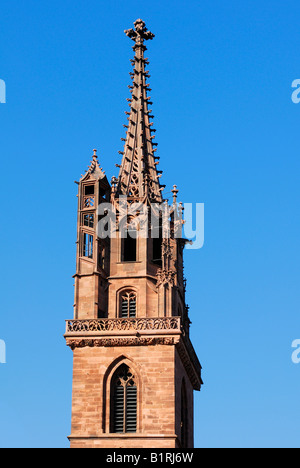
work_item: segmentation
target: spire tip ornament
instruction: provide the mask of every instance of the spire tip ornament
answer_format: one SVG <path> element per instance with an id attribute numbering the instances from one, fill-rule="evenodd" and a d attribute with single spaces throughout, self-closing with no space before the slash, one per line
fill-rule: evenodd
<path id="1" fill-rule="evenodd" d="M 137 47 L 143 45 L 144 40 L 152 40 L 155 36 L 153 33 L 147 30 L 145 22 L 141 19 L 137 19 L 134 23 L 135 29 L 129 29 L 124 31 L 126 35 L 134 41 L 135 41 Z"/>

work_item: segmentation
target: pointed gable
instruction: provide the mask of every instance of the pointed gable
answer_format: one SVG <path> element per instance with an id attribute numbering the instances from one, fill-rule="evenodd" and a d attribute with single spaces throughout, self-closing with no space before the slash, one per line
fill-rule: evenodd
<path id="1" fill-rule="evenodd" d="M 101 168 L 98 160 L 97 151 L 95 148 L 92 160 L 85 174 L 81 176 L 80 182 L 94 181 L 98 181 L 102 180 L 109 188 L 109 183 L 105 174 L 105 171 Z"/>

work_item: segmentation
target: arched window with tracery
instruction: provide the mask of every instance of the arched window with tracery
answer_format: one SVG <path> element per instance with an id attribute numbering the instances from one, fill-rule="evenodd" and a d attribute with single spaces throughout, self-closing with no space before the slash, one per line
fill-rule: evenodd
<path id="1" fill-rule="evenodd" d="M 131 291 L 127 291 L 121 294 L 120 315 L 121 318 L 132 318 L 136 317 L 137 299 L 136 293 Z"/>
<path id="2" fill-rule="evenodd" d="M 122 364 L 116 371 L 111 382 L 111 422 L 110 424 L 112 433 L 135 433 L 137 430 L 137 387 L 135 375 L 126 364 Z"/>

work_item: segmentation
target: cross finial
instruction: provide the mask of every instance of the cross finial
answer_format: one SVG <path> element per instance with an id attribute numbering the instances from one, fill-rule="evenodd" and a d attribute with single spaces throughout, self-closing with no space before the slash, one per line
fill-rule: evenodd
<path id="1" fill-rule="evenodd" d="M 139 19 L 134 22 L 135 30 L 133 29 L 126 30 L 124 31 L 126 35 L 136 42 L 136 45 L 142 45 L 145 39 L 146 40 L 152 40 L 155 36 L 153 33 L 147 30 L 145 23 L 142 19 Z"/>

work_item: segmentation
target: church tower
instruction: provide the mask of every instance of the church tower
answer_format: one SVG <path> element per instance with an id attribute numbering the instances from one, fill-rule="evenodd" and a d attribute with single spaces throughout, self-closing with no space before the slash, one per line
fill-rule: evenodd
<path id="1" fill-rule="evenodd" d="M 66 322 L 66 342 L 73 352 L 73 388 L 70 445 L 74 448 L 192 448 L 194 443 L 193 424 L 193 391 L 202 388 L 201 367 L 189 337 L 190 323 L 185 298 L 186 283 L 183 266 L 183 251 L 187 241 L 181 237 L 183 205 L 177 203 L 178 191 L 174 185 L 171 203 L 163 197 L 164 186 L 160 182 L 162 173 L 158 170 L 159 158 L 156 154 L 155 131 L 151 116 L 147 64 L 145 41 L 155 38 L 140 19 L 134 23 L 135 28 L 124 32 L 134 41 L 129 105 L 130 109 L 127 115 L 126 134 L 118 178 L 114 178 L 109 183 L 99 163 L 96 149 L 89 167 L 78 183 L 78 212 L 74 318 Z"/>

